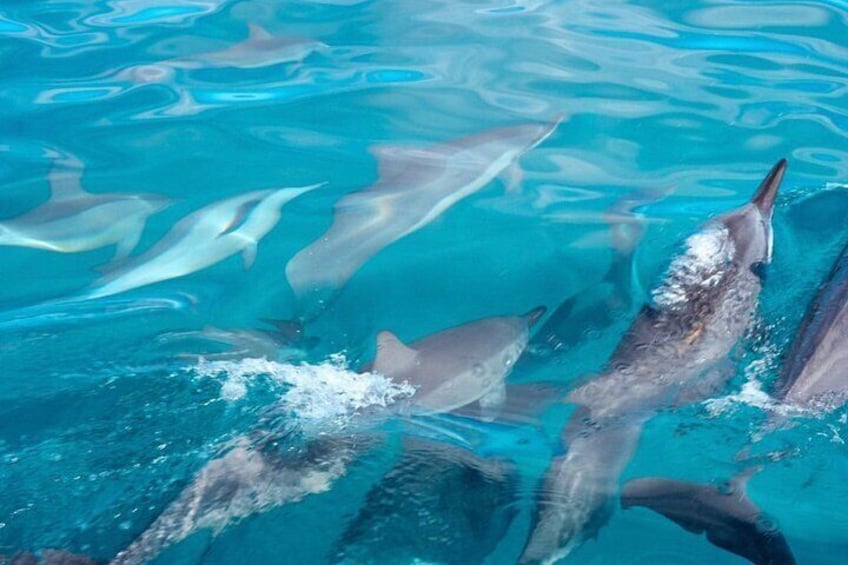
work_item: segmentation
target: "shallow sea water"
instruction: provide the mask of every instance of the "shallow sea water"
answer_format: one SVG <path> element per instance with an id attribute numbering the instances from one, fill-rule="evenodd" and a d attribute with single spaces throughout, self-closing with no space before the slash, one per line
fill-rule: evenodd
<path id="1" fill-rule="evenodd" d="M 48 200 L 48 181 L 79 173 L 88 193 L 160 194 L 171 202 L 148 216 L 134 256 L 150 248 L 181 219 L 209 204 L 253 190 L 327 183 L 285 205 L 280 220 L 261 240 L 251 269 L 235 254 L 195 273 L 94 300 L 83 299 L 115 252 L 111 245 L 69 254 L 23 246 L 0 246 L 0 555 L 57 547 L 107 561 L 137 537 L 205 464 L 257 428 L 279 426 L 312 435 L 344 428 L 381 437 L 327 491 L 250 516 L 214 535 L 203 531 L 163 552 L 156 563 L 516 562 L 527 534 L 533 497 L 571 407 L 558 403 L 518 424 L 463 422 L 449 415 L 414 424 L 373 416 L 411 391 L 376 374 L 358 375 L 354 370 L 374 356 L 376 332 L 388 329 L 408 341 L 470 320 L 556 306 L 573 295 L 589 306 L 589 319 L 575 317 L 568 346 L 516 365 L 509 382 L 556 381 L 564 386 L 601 369 L 634 312 L 597 320 L 598 288 L 615 254 L 611 225 L 645 229 L 634 255 L 632 303 L 643 300 L 681 242 L 709 217 L 744 203 L 772 164 L 784 156 L 790 164 L 776 208 L 774 253 L 755 326 L 734 359 L 739 371 L 725 390 L 708 402 L 661 413 L 649 423 L 624 478 L 657 475 L 717 483 L 740 471 L 734 457 L 740 449 L 779 454 L 748 485 L 749 496 L 781 527 L 800 564 L 842 564 L 848 555 L 848 461 L 846 407 L 820 418 L 796 418 L 793 426 L 759 437 L 770 413 L 766 392 L 809 301 L 848 237 L 848 89 L 846 82 L 848 3 L 838 0 L 802 2 L 516 1 L 355 1 L 94 0 L 3 3 L 0 15 L 0 227 Z M 231 330 L 269 328 L 263 320 L 290 320 L 307 308 L 287 284 L 285 264 L 329 227 L 335 202 L 378 179 L 377 147 L 424 147 L 515 124 L 552 122 L 562 120 L 550 137 L 521 157 L 519 184 L 500 177 L 370 258 L 305 327 L 308 347 L 292 343 L 268 361 L 242 359 L 195 333 L 208 326 Z M 571 556 L 575 563 L 742 563 L 648 510 L 616 511 L 608 525 Z M 395 504 L 365 517 L 360 512 L 369 499 Z M 457 445 L 488 463 L 483 472 L 456 452 Z"/>

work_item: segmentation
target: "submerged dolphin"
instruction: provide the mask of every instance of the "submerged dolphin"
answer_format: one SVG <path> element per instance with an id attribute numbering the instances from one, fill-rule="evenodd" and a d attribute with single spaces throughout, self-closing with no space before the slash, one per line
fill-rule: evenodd
<path id="1" fill-rule="evenodd" d="M 160 336 L 157 341 L 168 344 L 195 341 L 213 342 L 227 346 L 227 351 L 195 353 L 184 353 L 180 356 L 197 359 L 216 360 L 259 358 L 275 361 L 290 360 L 304 357 L 306 349 L 313 345 L 318 340 L 303 336 L 303 330 L 290 322 L 275 320 L 267 320 L 275 329 L 224 329 L 212 326 L 206 326 L 201 330 L 168 333 Z"/>
<path id="2" fill-rule="evenodd" d="M 388 146 L 373 149 L 379 163 L 379 180 L 368 189 L 346 195 L 335 205 L 333 223 L 325 233 L 293 257 L 286 266 L 286 278 L 299 299 L 310 298 L 320 302 L 337 293 L 366 261 L 392 243 L 424 227 L 456 203 L 480 190 L 515 163 L 521 156 L 549 137 L 559 123 L 558 119 L 548 124 L 525 124 L 491 130 L 426 148 Z M 304 312 L 307 317 L 316 313 Z"/>
<path id="3" fill-rule="evenodd" d="M 649 191 L 638 191 L 615 202 L 604 214 L 610 227 L 610 237 L 613 256 L 609 267 L 601 280 L 575 295 L 566 299 L 553 311 L 544 324 L 535 334 L 522 361 L 558 354 L 584 340 L 592 333 L 599 333 L 618 320 L 630 314 L 633 309 L 641 305 L 643 288 L 639 282 L 635 264 L 635 251 L 645 232 L 645 219 L 635 210 L 644 205 L 665 197 L 665 192 Z"/>
<path id="4" fill-rule="evenodd" d="M 248 37 L 244 40 L 226 48 L 168 59 L 156 63 L 133 66 L 121 71 L 118 76 L 138 84 L 167 82 L 173 80 L 175 70 L 194 70 L 231 68 L 238 69 L 255 69 L 282 64 L 300 63 L 313 53 L 328 50 L 328 45 L 316 40 L 285 36 L 274 36 L 257 24 L 248 24 Z"/>
<path id="5" fill-rule="evenodd" d="M 690 532 L 697 533 L 705 532 L 709 541 L 715 545 L 745 558 L 757 565 L 794 565 L 795 559 L 783 535 L 744 494 L 746 476 L 732 480 L 723 490 L 709 485 L 694 485 L 688 482 L 656 478 L 646 478 L 629 481 L 622 489 L 621 498 L 622 507 L 644 506 L 664 515 Z"/>
<path id="6" fill-rule="evenodd" d="M 174 68 L 189 69 L 220 68 L 227 67 L 251 69 L 289 63 L 299 63 L 314 52 L 328 49 L 327 45 L 319 41 L 285 36 L 275 36 L 256 24 L 248 24 L 248 39 L 224 49 L 167 60 L 160 64 Z"/>
<path id="7" fill-rule="evenodd" d="M 169 546 L 202 529 L 209 529 L 217 533 L 236 520 L 328 490 L 334 481 L 346 473 L 349 464 L 375 441 L 373 435 L 346 430 L 342 433 L 329 433 L 306 438 L 297 449 L 289 449 L 289 443 L 277 433 L 264 431 L 255 433 L 256 439 L 245 437 L 225 455 L 208 463 L 175 501 L 171 503 L 147 529 L 111 562 L 115 565 L 135 565 L 151 560 Z M 500 389 L 515 360 L 527 343 L 528 329 L 545 311 L 538 307 L 525 316 L 491 317 L 440 332 L 412 344 L 420 349 L 413 353 L 385 331 L 373 367 L 374 371 L 385 371 L 384 376 L 404 380 L 418 389 L 411 398 L 412 406 L 394 407 L 403 412 L 444 412 L 482 399 Z"/>
<path id="8" fill-rule="evenodd" d="M 202 529 L 210 529 L 215 535 L 236 521 L 283 504 L 295 502 L 309 495 L 327 491 L 338 478 L 346 474 L 348 465 L 364 448 L 366 441 L 343 437 L 329 436 L 310 441 L 298 447 L 278 446 L 276 439 L 264 445 L 253 445 L 245 438 L 225 455 L 206 464 L 191 483 L 152 523 L 142 534 L 110 561 L 110 565 L 139 565 L 154 559 L 165 549 Z"/>
<path id="9" fill-rule="evenodd" d="M 348 526 L 334 549 L 330 561 L 334 563 L 438 563 L 448 565 L 483 563 L 490 552 L 501 541 L 517 511 L 514 503 L 519 497 L 520 476 L 516 464 L 499 458 L 481 457 L 471 451 L 452 444 L 414 438 L 404 438 L 404 452 L 399 460 L 367 494 L 362 508 Z"/>
<path id="10" fill-rule="evenodd" d="M 506 399 L 506 378 L 528 343 L 530 328 L 544 315 L 545 307 L 538 307 L 522 316 L 506 316 L 486 318 L 444 330 L 406 345 L 390 332 L 384 331 L 377 335 L 377 352 L 374 362 L 367 369 L 381 374 L 396 382 L 407 382 L 417 390 L 409 400 L 415 412 L 447 412 L 478 402 L 483 410 L 498 410 Z"/>
<path id="11" fill-rule="evenodd" d="M 322 186 L 321 183 L 302 187 L 254 191 L 213 203 L 180 220 L 158 243 L 141 255 L 129 258 L 99 280 L 96 287 L 86 294 L 84 298 L 98 298 L 113 295 L 143 286 L 187 275 L 211 266 L 237 253 L 241 253 L 245 268 L 249 268 L 254 260 L 258 243 L 279 221 L 282 206 L 299 195 Z"/>
<path id="12" fill-rule="evenodd" d="M 127 256 L 139 241 L 148 216 L 169 205 L 169 200 L 161 195 L 112 193 L 96 194 L 85 192 L 79 183 L 83 164 L 76 158 L 68 155 L 56 160 L 48 177 L 51 196 L 47 202 L 20 216 L 0 221 L 0 245 L 29 247 L 67 253 L 87 251 L 116 244 L 116 260 Z"/>
<path id="13" fill-rule="evenodd" d="M 555 458 L 546 472 L 534 516 L 531 533 L 520 560 L 523 564 L 559 560 L 596 533 L 609 519 L 620 476 L 635 449 L 644 423 L 663 407 L 701 400 L 722 384 L 728 376 L 715 368 L 726 358 L 747 329 L 755 311 L 761 287 L 762 267 L 771 260 L 772 242 L 771 218 L 776 194 L 787 164 L 782 159 L 769 172 L 749 204 L 708 222 L 699 232 L 687 238 L 686 249 L 673 260 L 662 282 L 653 292 L 653 303 L 644 307 L 614 352 L 606 372 L 573 392 L 567 399 L 580 405 L 560 436 L 568 452 Z"/>

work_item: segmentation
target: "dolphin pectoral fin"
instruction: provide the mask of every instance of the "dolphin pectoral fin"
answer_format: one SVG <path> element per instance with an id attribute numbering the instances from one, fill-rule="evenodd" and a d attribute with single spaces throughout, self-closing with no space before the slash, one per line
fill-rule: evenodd
<path id="1" fill-rule="evenodd" d="M 241 253 L 243 265 L 244 270 L 249 270 L 252 266 L 255 260 L 257 252 L 257 246 L 255 242 L 251 242 L 247 247 L 245 247 Z"/>
<path id="2" fill-rule="evenodd" d="M 507 193 L 519 193 L 524 180 L 524 172 L 519 163 L 515 161 L 504 170 L 502 174 L 505 189 Z"/>
<path id="3" fill-rule="evenodd" d="M 140 222 L 121 239 L 117 244 L 112 262 L 116 262 L 125 260 L 137 245 L 141 238 L 144 226 L 144 222 Z"/>
<path id="4" fill-rule="evenodd" d="M 401 372 L 417 364 L 418 352 L 402 343 L 399 338 L 389 331 L 381 331 L 377 337 L 377 351 L 373 366 L 374 371 L 381 374 L 391 374 L 395 372 Z"/>
<path id="5" fill-rule="evenodd" d="M 506 399 L 506 383 L 502 381 L 483 395 L 478 401 L 480 409 L 480 416 L 481 420 L 489 422 L 494 421 L 504 407 Z"/>
<path id="6" fill-rule="evenodd" d="M 714 545 L 744 558 L 757 565 L 795 565 L 795 560 L 786 540 L 778 528 L 769 522 L 744 492 L 744 483 L 747 479 L 747 474 L 730 482 L 730 488 L 724 489 L 682 481 L 658 478 L 647 478 L 631 480 L 623 486 L 620 500 L 622 508 L 627 509 L 636 506 L 642 506 L 664 516 L 688 531 L 696 534 L 705 533 L 708 541 Z"/>
<path id="7" fill-rule="evenodd" d="M 528 327 L 533 327 L 544 315 L 547 311 L 547 307 L 543 306 L 538 306 L 530 311 L 523 315 L 527 323 Z"/>
<path id="8" fill-rule="evenodd" d="M 257 24 L 253 23 L 248 23 L 248 39 L 251 41 L 259 41 L 272 39 L 274 36 L 265 29 Z"/>

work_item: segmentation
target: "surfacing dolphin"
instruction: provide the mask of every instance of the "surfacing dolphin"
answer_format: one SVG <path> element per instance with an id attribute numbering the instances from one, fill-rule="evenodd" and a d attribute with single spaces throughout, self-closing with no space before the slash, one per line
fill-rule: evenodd
<path id="1" fill-rule="evenodd" d="M 530 328 L 544 315 L 546 309 L 540 306 L 521 316 L 489 317 L 444 330 L 405 345 L 392 333 L 385 330 L 377 335 L 377 352 L 374 362 L 364 369 L 381 374 L 396 382 L 407 382 L 417 389 L 409 401 L 415 413 L 426 412 L 447 412 L 478 402 L 484 414 L 488 411 L 495 413 L 506 400 L 506 379 L 517 360 L 527 346 Z"/>
<path id="2" fill-rule="evenodd" d="M 316 315 L 366 261 L 394 242 L 428 225 L 454 204 L 482 189 L 516 163 L 520 157 L 550 136 L 560 122 L 559 118 L 547 124 L 524 124 L 490 130 L 426 148 L 387 146 L 371 148 L 378 161 L 379 180 L 367 189 L 349 194 L 336 203 L 332 224 L 326 232 L 292 258 L 286 266 L 286 277 L 304 309 L 301 316 L 307 319 Z"/>
<path id="3" fill-rule="evenodd" d="M 203 529 L 218 533 L 231 523 L 282 504 L 295 502 L 309 495 L 328 491 L 336 479 L 346 474 L 349 465 L 365 450 L 374 445 L 375 435 L 367 430 L 358 434 L 346 427 L 343 432 L 330 432 L 314 437 L 303 438 L 295 448 L 275 431 L 258 430 L 251 436 L 244 436 L 224 455 L 207 463 L 175 501 L 168 505 L 146 530 L 111 562 L 115 565 L 136 565 L 153 559 L 168 547 Z M 529 327 L 543 314 L 545 308 L 539 307 L 524 316 L 491 317 L 439 332 L 411 344 L 416 350 L 409 349 L 385 331 L 378 343 L 378 352 L 372 367 L 363 367 L 362 371 L 386 371 L 382 374 L 398 382 L 404 380 L 416 389 L 408 403 L 390 409 L 406 414 L 443 412 L 483 399 L 499 390 L 528 340 Z"/>
<path id="4" fill-rule="evenodd" d="M 753 318 L 762 284 L 762 268 L 771 260 L 772 238 L 771 218 L 776 194 L 787 164 L 781 159 L 761 183 L 750 204 L 712 220 L 686 241 L 686 250 L 673 259 L 661 284 L 652 291 L 652 303 L 645 306 L 620 342 L 609 363 L 607 372 L 572 392 L 567 401 L 580 404 L 560 436 L 567 453 L 555 458 L 546 472 L 537 502 L 530 535 L 521 557 L 521 563 L 551 562 L 563 558 L 593 535 L 608 521 L 619 486 L 619 477 L 634 452 L 644 423 L 664 407 L 703 400 L 724 384 L 729 375 L 717 368 L 725 361 Z"/>
<path id="5" fill-rule="evenodd" d="M 772 394 L 774 400 L 784 406 L 800 410 L 800 414 L 820 415 L 840 407 L 848 398 L 848 274 L 848 245 L 842 251 L 809 307 L 784 361 Z M 775 528 L 762 528 L 749 520 L 741 520 L 740 516 L 750 516 L 755 507 L 745 492 L 745 483 L 740 483 L 731 496 L 726 496 L 712 486 L 650 477 L 629 483 L 623 488 L 622 503 L 625 507 L 640 505 L 662 514 L 691 531 L 705 532 L 712 543 L 757 563 L 789 564 L 795 562 L 786 542 Z M 688 500 L 698 499 L 698 511 L 689 511 Z"/>
<path id="6" fill-rule="evenodd" d="M 116 244 L 116 260 L 126 257 L 139 241 L 148 217 L 169 205 L 170 201 L 163 196 L 152 194 L 107 193 L 95 194 L 84 191 L 80 183 L 83 165 L 77 158 L 69 155 L 58 155 L 47 177 L 51 195 L 47 202 L 20 216 L 0 221 L 0 245 L 29 247 L 64 253 L 82 252 Z"/>
<path id="7" fill-rule="evenodd" d="M 241 253 L 245 268 L 249 268 L 254 261 L 258 243 L 279 221 L 282 207 L 291 200 L 323 185 L 315 184 L 303 187 L 253 191 L 213 203 L 193 213 L 176 223 L 168 233 L 148 251 L 118 264 L 96 283 L 96 287 L 84 295 L 85 298 L 99 298 L 116 294 L 147 285 L 187 275 L 211 266 L 237 253 Z"/>

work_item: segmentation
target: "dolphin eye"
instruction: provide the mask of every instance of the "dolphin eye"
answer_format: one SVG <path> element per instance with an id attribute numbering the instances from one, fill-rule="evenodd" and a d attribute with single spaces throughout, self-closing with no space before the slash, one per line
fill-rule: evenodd
<path id="1" fill-rule="evenodd" d="M 472 367 L 472 371 L 475 376 L 481 376 L 485 373 L 485 369 L 482 364 L 478 363 L 475 363 Z"/>

